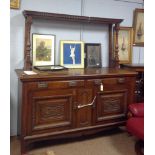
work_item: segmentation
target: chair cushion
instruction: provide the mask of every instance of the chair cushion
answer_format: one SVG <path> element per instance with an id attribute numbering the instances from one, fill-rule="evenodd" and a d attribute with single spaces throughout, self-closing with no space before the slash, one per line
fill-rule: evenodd
<path id="1" fill-rule="evenodd" d="M 131 117 L 131 118 L 127 120 L 127 126 L 126 126 L 129 133 L 130 133 L 142 140 L 144 140 L 144 118 L 142 117 Z"/>

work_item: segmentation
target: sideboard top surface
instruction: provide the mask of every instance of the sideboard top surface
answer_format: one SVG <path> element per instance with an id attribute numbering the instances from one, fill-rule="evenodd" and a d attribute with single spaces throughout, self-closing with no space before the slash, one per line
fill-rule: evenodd
<path id="1" fill-rule="evenodd" d="M 73 79 L 77 80 L 81 79 L 100 78 L 112 77 L 129 76 L 136 76 L 137 73 L 133 71 L 129 71 L 121 69 L 103 68 L 88 68 L 86 69 L 70 69 L 59 71 L 39 71 L 34 69 L 33 71 L 37 73 L 38 74 L 32 75 L 28 75 L 24 73 L 24 70 L 20 69 L 16 69 L 16 74 L 17 72 L 18 78 L 22 81 L 27 81 L 44 80 L 66 80 Z"/>
<path id="2" fill-rule="evenodd" d="M 133 71 L 144 72 L 144 64 L 121 64 L 121 68 L 126 69 L 132 70 Z"/>

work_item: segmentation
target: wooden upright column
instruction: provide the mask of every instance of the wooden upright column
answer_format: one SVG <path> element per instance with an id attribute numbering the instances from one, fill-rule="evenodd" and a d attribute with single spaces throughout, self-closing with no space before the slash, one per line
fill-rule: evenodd
<path id="1" fill-rule="evenodd" d="M 120 24 L 115 24 L 114 31 L 115 29 L 116 37 L 116 41 L 115 46 L 114 49 L 115 47 L 114 53 L 115 51 L 114 55 L 115 63 L 115 68 L 119 68 L 119 58 L 118 51 L 119 53 L 118 39 L 119 25 Z"/>
<path id="2" fill-rule="evenodd" d="M 113 36 L 112 31 L 113 31 L 112 24 L 109 24 L 109 67 L 112 68 L 113 66 L 113 54 L 112 41 Z"/>
<path id="3" fill-rule="evenodd" d="M 24 70 L 31 70 L 32 68 L 32 66 L 30 58 L 31 45 L 30 38 L 30 34 L 32 21 L 32 17 L 31 16 L 27 16 L 25 22 L 25 40 L 24 55 Z"/>

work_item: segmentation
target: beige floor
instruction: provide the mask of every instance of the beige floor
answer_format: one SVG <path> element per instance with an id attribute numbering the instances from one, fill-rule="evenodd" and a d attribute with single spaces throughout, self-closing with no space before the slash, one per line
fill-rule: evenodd
<path id="1" fill-rule="evenodd" d="M 29 151 L 27 155 L 53 155 L 53 151 L 55 155 L 136 155 L 135 152 L 134 148 L 135 142 L 136 140 L 125 132 L 121 131 L 111 131 L 113 132 L 103 133 L 103 132 L 99 134 L 87 137 L 71 139 L 67 140 L 60 140 L 56 142 L 52 142 L 41 147 L 36 146 L 33 150 Z M 13 137 L 12 139 L 11 137 L 11 155 L 20 155 L 20 143 L 17 137 Z"/>

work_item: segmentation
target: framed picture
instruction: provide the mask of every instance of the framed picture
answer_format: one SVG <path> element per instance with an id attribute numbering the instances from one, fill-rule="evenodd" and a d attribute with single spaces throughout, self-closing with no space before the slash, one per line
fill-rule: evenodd
<path id="1" fill-rule="evenodd" d="M 55 35 L 41 34 L 34 34 L 33 32 L 32 37 L 32 41 L 33 39 L 32 46 L 32 52 L 33 62 L 33 66 L 41 66 L 50 65 L 54 65 L 55 49 Z"/>
<path id="2" fill-rule="evenodd" d="M 144 9 L 135 9 L 134 13 L 133 24 L 133 33 L 134 31 L 133 40 L 133 45 L 138 46 L 144 46 Z"/>
<path id="3" fill-rule="evenodd" d="M 80 41 L 65 41 L 65 40 L 60 42 L 60 63 L 61 65 L 66 67 L 69 68 L 84 68 L 84 42 Z"/>
<path id="4" fill-rule="evenodd" d="M 20 0 L 10 0 L 10 8 L 13 9 L 19 9 L 20 5 Z"/>
<path id="5" fill-rule="evenodd" d="M 120 29 L 118 35 L 118 42 L 119 50 L 118 54 L 119 58 L 119 64 L 122 64 L 131 63 L 132 53 L 132 34 L 133 30 L 132 27 L 120 27 Z M 114 46 L 115 48 L 116 35 L 115 33 L 114 36 Z"/>
<path id="6" fill-rule="evenodd" d="M 99 43 L 85 43 L 85 59 L 86 57 L 85 62 L 85 67 L 89 68 L 90 66 L 90 68 L 93 67 L 101 67 L 102 63 L 101 65 L 101 44 Z"/>

